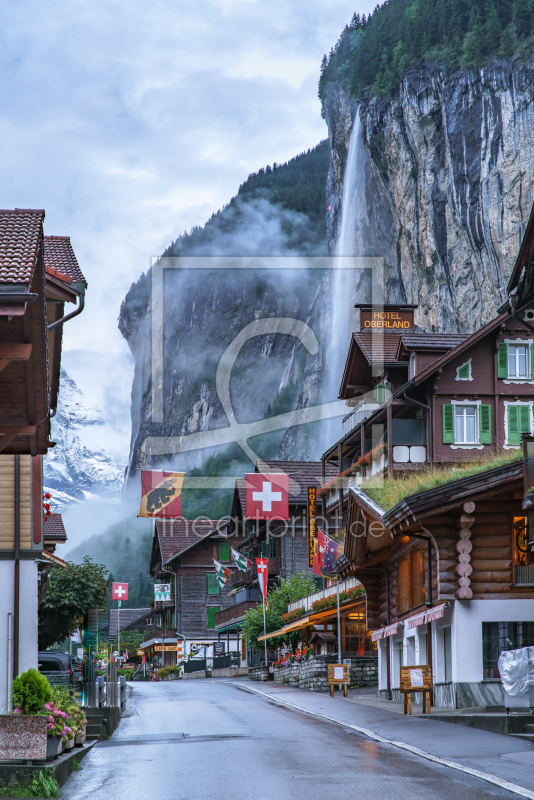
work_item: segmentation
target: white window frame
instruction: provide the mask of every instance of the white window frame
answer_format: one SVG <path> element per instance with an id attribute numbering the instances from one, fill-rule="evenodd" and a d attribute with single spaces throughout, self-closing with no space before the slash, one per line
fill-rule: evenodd
<path id="1" fill-rule="evenodd" d="M 462 449 L 466 450 L 475 449 L 482 450 L 484 449 L 484 445 L 480 443 L 480 414 L 479 407 L 483 401 L 479 400 L 451 400 L 451 405 L 456 406 L 456 405 L 463 406 L 475 406 L 477 409 L 475 415 L 475 420 L 476 442 L 471 444 L 463 444 L 461 443 L 448 445 L 452 449 Z M 453 416 L 454 420 L 454 431 L 456 431 L 455 424 L 455 408 Z"/>
<path id="2" fill-rule="evenodd" d="M 527 384 L 534 385 L 534 380 L 531 372 L 533 340 L 523 339 L 519 337 L 515 339 L 505 339 L 504 344 L 515 346 L 520 345 L 527 346 L 527 377 L 523 378 L 512 377 L 512 378 L 503 379 L 504 384 Z M 509 352 L 507 352 L 507 372 L 508 370 L 508 360 Z"/>
<path id="3" fill-rule="evenodd" d="M 455 381 L 473 381 L 472 372 L 472 360 L 471 357 L 468 361 L 456 368 L 456 376 Z M 469 365 L 469 375 L 467 378 L 463 378 L 459 377 L 459 372 L 464 366 Z"/>
<path id="4" fill-rule="evenodd" d="M 409 378 L 410 380 L 414 378 L 416 374 L 416 353 L 412 352 L 410 356 L 409 363 Z"/>
<path id="5" fill-rule="evenodd" d="M 512 406 L 517 405 L 521 406 L 528 405 L 530 409 L 530 428 L 531 434 L 534 429 L 533 426 L 533 405 L 534 401 L 516 400 L 518 401 L 508 401 L 504 400 L 504 418 L 505 440 L 505 444 L 503 445 L 503 449 L 510 449 L 521 450 L 521 444 L 508 444 L 508 416 L 507 412 L 508 406 Z"/>

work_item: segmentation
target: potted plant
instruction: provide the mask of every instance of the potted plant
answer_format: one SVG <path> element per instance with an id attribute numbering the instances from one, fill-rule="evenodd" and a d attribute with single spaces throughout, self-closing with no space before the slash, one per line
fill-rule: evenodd
<path id="1" fill-rule="evenodd" d="M 86 728 L 87 720 L 85 714 L 80 707 L 76 713 L 76 730 L 75 743 L 78 747 L 84 744 L 86 740 Z"/>
<path id="2" fill-rule="evenodd" d="M 0 759 L 45 759 L 47 752 L 47 727 L 42 711 L 44 703 L 48 701 L 52 695 L 51 687 L 47 680 L 38 670 L 31 668 L 17 677 L 12 685 L 13 714 L 0 716 Z M 17 744 L 14 748 L 5 743 L 14 738 Z"/>

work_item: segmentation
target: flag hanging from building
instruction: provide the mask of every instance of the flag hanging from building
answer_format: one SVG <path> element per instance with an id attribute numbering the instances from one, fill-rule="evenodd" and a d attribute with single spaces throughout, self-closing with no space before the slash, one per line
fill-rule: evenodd
<path id="1" fill-rule="evenodd" d="M 259 582 L 263 598 L 267 609 L 269 608 L 267 601 L 268 581 L 268 558 L 256 558 L 256 562 Z"/>
<path id="2" fill-rule="evenodd" d="M 327 536 L 322 530 L 318 529 L 317 534 L 317 541 L 313 563 L 313 573 L 326 578 L 337 578 L 337 574 L 332 567 L 343 551 L 343 545 L 339 542 Z"/>
<path id="3" fill-rule="evenodd" d="M 231 576 L 231 570 L 224 566 L 219 562 L 213 558 L 213 560 L 216 570 L 217 581 L 221 589 L 229 580 Z"/>
<path id="4" fill-rule="evenodd" d="M 289 475 L 282 473 L 271 473 L 264 475 L 257 473 L 247 473 L 246 477 L 246 518 L 254 520 L 268 520 L 272 519 L 289 520 Z"/>
<path id="5" fill-rule="evenodd" d="M 154 584 L 154 597 L 155 601 L 170 601 L 171 597 L 171 584 Z"/>
<path id="6" fill-rule="evenodd" d="M 128 600 L 128 583 L 112 582 L 112 600 L 117 600 L 121 601 L 124 600 Z"/>
<path id="7" fill-rule="evenodd" d="M 141 482 L 142 496 L 139 517 L 166 518 L 181 518 L 181 495 L 185 473 L 179 473 L 141 470 Z"/>
<path id="8" fill-rule="evenodd" d="M 232 557 L 236 565 L 240 570 L 247 571 L 251 568 L 252 562 L 243 554 L 237 551 L 231 547 L 231 551 Z"/>

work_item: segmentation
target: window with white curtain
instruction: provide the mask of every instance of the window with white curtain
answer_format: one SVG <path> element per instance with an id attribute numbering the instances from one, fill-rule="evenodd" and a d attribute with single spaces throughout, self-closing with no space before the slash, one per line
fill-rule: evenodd
<path id="1" fill-rule="evenodd" d="M 472 444 L 477 443 L 476 422 L 476 406 L 459 405 L 455 405 L 455 443 Z"/>

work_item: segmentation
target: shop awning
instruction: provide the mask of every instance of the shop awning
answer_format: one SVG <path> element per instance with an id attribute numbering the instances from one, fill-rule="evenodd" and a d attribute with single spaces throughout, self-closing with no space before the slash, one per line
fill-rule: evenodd
<path id="1" fill-rule="evenodd" d="M 371 638 L 373 642 L 396 634 L 398 630 L 398 623 L 390 625 L 376 631 L 372 634 Z"/>
<path id="2" fill-rule="evenodd" d="M 337 608 L 335 606 L 330 609 L 305 616 L 285 626 L 281 629 L 272 632 L 262 636 L 258 637 L 258 641 L 264 641 L 268 639 L 304 628 L 311 624 L 325 621 L 329 619 L 335 619 L 337 615 Z M 341 612 L 342 616 L 346 616 L 347 612 L 354 612 L 354 610 L 365 602 L 363 599 L 342 607 Z"/>
<path id="3" fill-rule="evenodd" d="M 427 611 L 425 617 L 425 622 L 430 622 L 434 621 L 443 617 L 445 608 L 445 604 L 440 605 Z"/>
<path id="4" fill-rule="evenodd" d="M 412 629 L 421 625 L 425 623 L 425 619 L 427 614 L 427 610 L 424 611 L 412 617 L 407 620 L 407 625 L 408 629 Z"/>

